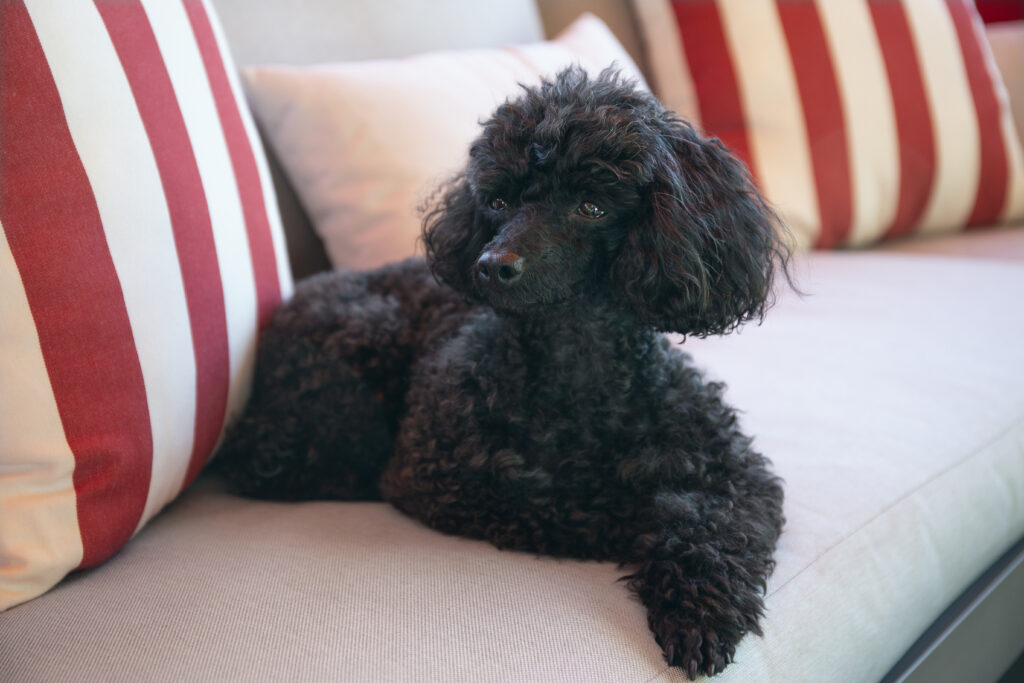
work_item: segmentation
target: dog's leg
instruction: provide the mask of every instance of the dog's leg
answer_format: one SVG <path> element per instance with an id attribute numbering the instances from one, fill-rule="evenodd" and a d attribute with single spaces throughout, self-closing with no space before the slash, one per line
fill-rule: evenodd
<path id="1" fill-rule="evenodd" d="M 641 566 L 626 579 L 648 610 L 648 622 L 669 663 L 684 669 L 692 680 L 698 672 L 713 674 L 720 671 L 732 660 L 737 642 L 749 631 L 761 635 L 759 620 L 763 612 L 762 594 L 773 565 L 772 554 L 782 526 L 782 490 L 777 479 L 766 470 L 763 458 L 751 453 L 745 468 L 728 472 L 696 491 L 657 493 L 644 516 L 648 531 L 639 538 L 633 553 Z"/>
<path id="2" fill-rule="evenodd" d="M 260 390 L 251 402 L 246 414 L 231 428 L 214 462 L 233 491 L 249 496 L 282 500 L 327 499 L 359 500 L 380 498 L 376 484 L 390 454 L 393 436 L 387 414 L 366 384 L 348 363 L 339 362 L 318 379 L 311 376 L 293 386 L 279 380 Z"/>
<path id="3" fill-rule="evenodd" d="M 254 497 L 290 500 L 309 499 L 379 499 L 377 481 L 390 456 L 412 356 L 408 323 L 397 298 L 369 290 L 363 277 L 332 274 L 306 281 L 275 315 L 261 340 L 253 393 L 244 415 L 230 430 L 214 462 L 234 491 Z"/>

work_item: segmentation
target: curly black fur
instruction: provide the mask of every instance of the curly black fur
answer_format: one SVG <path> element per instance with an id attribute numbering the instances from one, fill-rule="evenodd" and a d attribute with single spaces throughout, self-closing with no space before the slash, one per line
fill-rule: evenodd
<path id="1" fill-rule="evenodd" d="M 706 140 L 650 96 L 608 70 L 595 80 L 574 68 L 500 106 L 471 147 L 468 167 L 445 188 L 425 216 L 424 236 L 429 265 L 416 259 L 371 272 L 322 274 L 300 284 L 293 299 L 278 311 L 262 339 L 254 391 L 247 413 L 233 429 L 219 457 L 220 468 L 241 493 L 284 499 L 381 497 L 439 530 L 488 540 L 500 547 L 565 556 L 609 559 L 636 566 L 626 579 L 648 610 L 649 624 L 668 661 L 694 675 L 725 668 L 743 634 L 761 631 L 762 595 L 782 523 L 782 488 L 722 400 L 722 385 L 705 381 L 686 354 L 673 347 L 659 330 L 695 335 L 722 334 L 766 313 L 776 272 L 786 273 L 788 253 L 775 218 L 738 162 L 715 140 Z"/>

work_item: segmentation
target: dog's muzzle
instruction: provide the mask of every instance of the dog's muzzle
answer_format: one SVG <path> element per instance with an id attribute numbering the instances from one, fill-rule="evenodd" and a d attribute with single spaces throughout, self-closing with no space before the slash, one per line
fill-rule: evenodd
<path id="1" fill-rule="evenodd" d="M 525 270 L 526 265 L 523 257 L 516 253 L 508 250 L 489 250 L 480 255 L 475 266 L 475 275 L 478 285 L 483 288 L 488 288 L 495 291 L 504 291 L 515 285 L 521 278 Z"/>

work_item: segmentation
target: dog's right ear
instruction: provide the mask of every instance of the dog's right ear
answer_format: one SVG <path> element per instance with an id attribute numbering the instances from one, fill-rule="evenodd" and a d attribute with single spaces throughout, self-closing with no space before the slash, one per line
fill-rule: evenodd
<path id="1" fill-rule="evenodd" d="M 460 174 L 441 187 L 424 208 L 422 237 L 429 266 L 435 278 L 467 296 L 472 294 L 472 269 L 485 241 L 476 227 L 477 218 L 476 203 L 474 195 L 464 174 Z"/>
<path id="2" fill-rule="evenodd" d="M 702 336 L 727 333 L 750 320 L 760 320 L 773 302 L 773 279 L 779 273 L 792 285 L 788 269 L 790 236 L 756 188 L 741 162 L 731 155 L 717 139 L 705 139 L 690 126 L 673 115 L 665 115 L 661 135 L 649 145 L 652 175 L 646 214 L 631 227 L 611 273 L 619 285 L 626 304 L 642 322 L 660 330 Z"/>

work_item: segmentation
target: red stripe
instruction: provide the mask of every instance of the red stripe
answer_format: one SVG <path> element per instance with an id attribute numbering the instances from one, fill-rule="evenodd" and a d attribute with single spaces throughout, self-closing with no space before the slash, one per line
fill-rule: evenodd
<path id="1" fill-rule="evenodd" d="M 697 94 L 703 130 L 709 135 L 717 136 L 733 153 L 746 163 L 749 171 L 754 176 L 753 158 L 737 78 L 719 10 L 714 0 L 673 0 L 672 4 L 685 54 Z"/>
<path id="2" fill-rule="evenodd" d="M 0 2 L 0 22 L 4 34 L 0 44 L 0 118 L 3 127 L 0 144 L 0 221 L 23 283 L 67 442 L 76 460 L 73 478 L 83 551 L 81 567 L 93 566 L 112 555 L 130 538 L 144 510 L 151 472 L 153 446 L 143 377 L 120 285 L 106 242 L 103 226 L 91 187 L 69 131 L 57 87 L 23 2 Z"/>
<path id="3" fill-rule="evenodd" d="M 273 311 L 282 300 L 275 251 L 261 182 L 254 154 L 240 114 L 208 16 L 202 3 L 197 0 L 185 0 L 185 5 L 207 73 L 236 178 L 245 220 L 256 287 L 259 329 L 264 327 Z"/>
<path id="4" fill-rule="evenodd" d="M 801 99 L 815 181 L 822 230 L 817 239 L 817 248 L 831 248 L 845 241 L 851 228 L 852 214 L 851 180 L 843 106 L 832 59 L 827 43 L 824 28 L 815 4 L 808 2 L 781 2 L 776 4 L 787 41 Z"/>
<path id="5" fill-rule="evenodd" d="M 1000 105 L 974 25 L 975 15 L 963 0 L 948 0 L 947 4 L 958 36 L 979 127 L 980 141 L 980 170 L 979 185 L 968 225 L 990 225 L 998 220 L 1002 213 L 1007 194 L 1009 178 L 1009 166 L 1002 126 Z"/>
<path id="6" fill-rule="evenodd" d="M 977 10 L 982 20 L 986 23 L 1018 21 L 1024 20 L 1024 0 L 977 0 L 976 5 Z"/>
<path id="7" fill-rule="evenodd" d="M 902 3 L 897 1 L 885 2 L 870 2 L 869 6 L 886 68 L 893 100 L 899 148 L 900 170 L 900 184 L 896 215 L 885 236 L 889 238 L 908 234 L 919 222 L 933 187 L 936 161 L 933 128 L 923 79 L 913 37 Z"/>
<path id="8" fill-rule="evenodd" d="M 198 471 L 207 460 L 219 435 L 226 411 L 230 367 L 224 298 L 208 206 L 188 132 L 155 37 L 144 10 L 139 3 L 122 0 L 103 0 L 96 3 L 123 67 L 150 142 L 166 198 L 182 275 L 196 362 L 196 406 L 194 439 L 188 472 Z"/>

